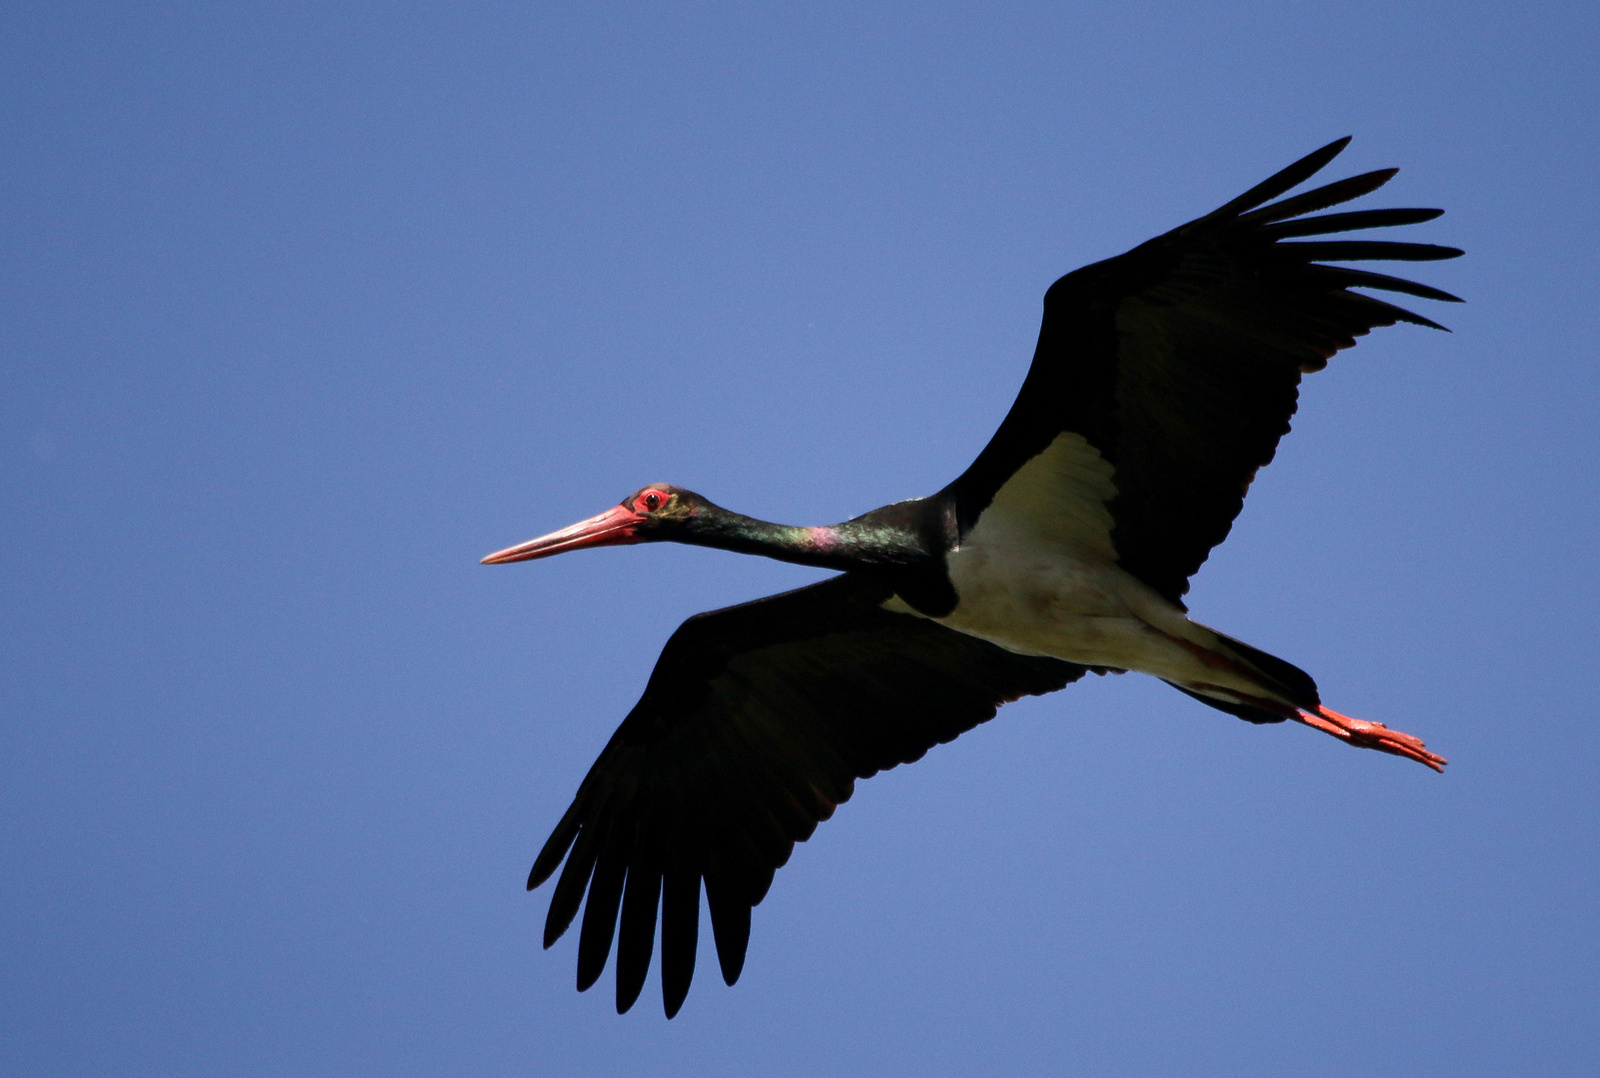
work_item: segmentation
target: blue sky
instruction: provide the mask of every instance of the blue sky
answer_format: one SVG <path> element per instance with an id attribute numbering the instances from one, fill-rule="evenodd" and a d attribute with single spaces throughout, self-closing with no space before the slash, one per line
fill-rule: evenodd
<path id="1" fill-rule="evenodd" d="M 1592 716 L 1597 498 L 1597 14 L 1592 4 L 378 5 L 47 4 L 0 11 L 0 1070 L 15 1074 L 1096 1075 L 1593 1074 L 1600 1066 L 1600 740 Z M 1212 208 L 1311 149 L 1346 133 L 1357 138 L 1327 175 L 1402 166 L 1374 205 L 1439 205 L 1449 214 L 1406 235 L 1469 253 L 1417 274 L 1469 302 L 1419 307 L 1455 332 L 1382 331 L 1307 382 L 1296 428 L 1190 594 L 1194 616 L 1312 671 L 1330 706 L 1418 734 L 1453 761 L 1445 777 L 1293 727 L 1251 728 L 1135 675 L 1070 686 L 870 782 L 794 856 L 757 912 L 743 981 L 724 989 L 706 943 L 687 1007 L 665 1023 L 655 976 L 632 1014 L 613 1014 L 610 986 L 574 993 L 575 940 L 539 950 L 547 892 L 522 892 L 529 863 L 682 617 L 816 578 L 810 570 L 705 550 L 655 546 L 486 569 L 482 554 L 601 510 L 646 481 L 671 480 L 757 517 L 822 524 L 941 486 L 975 456 L 1022 381 L 1048 283 Z"/>

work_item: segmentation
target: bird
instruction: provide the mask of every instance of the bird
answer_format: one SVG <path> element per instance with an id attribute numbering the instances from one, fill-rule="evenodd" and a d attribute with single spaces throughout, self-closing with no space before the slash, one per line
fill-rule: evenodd
<path id="1" fill-rule="evenodd" d="M 1329 164 L 1351 140 L 1346 136 L 1308 155 L 1211 212 L 1119 255 L 1067 273 L 1046 290 L 1036 351 L 1014 404 L 969 468 L 935 495 L 900 501 L 832 526 L 784 526 L 740 515 L 678 485 L 651 483 L 599 515 L 487 556 L 484 564 L 508 564 L 594 547 L 668 541 L 752 554 L 839 572 L 810 586 L 687 618 L 667 641 L 640 697 L 594 763 L 530 869 L 530 892 L 560 870 L 542 935 L 548 949 L 583 911 L 577 950 L 577 989 L 595 985 L 616 945 L 616 1011 L 629 1011 L 647 980 L 659 918 L 661 990 L 666 1017 L 679 1013 L 695 972 L 702 886 L 722 977 L 731 987 L 744 967 L 752 914 L 794 849 L 852 795 L 855 782 L 920 757 L 995 715 L 1002 703 L 1059 690 L 1089 673 L 1145 672 L 1212 708 L 1255 724 L 1296 721 L 1347 742 L 1443 769 L 1446 762 L 1416 737 L 1324 707 L 1313 678 L 1291 663 L 1189 619 L 1183 598 L 1196 571 L 1228 534 L 1254 477 L 1289 430 L 1301 380 L 1374 328 L 1404 323 L 1444 330 L 1438 323 L 1356 288 L 1459 303 L 1458 297 L 1424 284 L 1330 262 L 1454 259 L 1461 249 L 1413 242 L 1324 236 L 1432 221 L 1442 210 L 1407 208 L 1320 212 L 1377 190 L 1398 170 L 1374 170 L 1281 198 Z"/>

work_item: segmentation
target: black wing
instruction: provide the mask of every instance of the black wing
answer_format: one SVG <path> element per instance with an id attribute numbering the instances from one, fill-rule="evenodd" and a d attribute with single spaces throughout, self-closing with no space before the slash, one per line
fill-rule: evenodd
<path id="1" fill-rule="evenodd" d="M 1402 321 L 1437 328 L 1436 322 L 1350 289 L 1371 288 L 1445 301 L 1457 298 L 1434 288 L 1362 270 L 1317 264 L 1372 259 L 1427 260 L 1457 257 L 1459 249 L 1422 244 L 1355 240 L 1285 242 L 1292 238 L 1427 221 L 1443 212 L 1431 209 L 1385 209 L 1303 216 L 1369 193 L 1395 175 L 1393 168 L 1356 176 L 1264 206 L 1317 172 L 1344 148 L 1347 137 L 1313 153 L 1213 212 L 1110 260 L 1090 265 L 1061 278 L 1048 290 L 1036 355 L 1016 402 L 984 452 L 944 493 L 954 496 L 964 534 L 1009 479 L 1064 432 L 1076 432 L 1113 467 L 1114 495 L 1104 502 L 1113 523 L 1111 541 L 1121 566 L 1175 603 L 1188 589 L 1188 579 L 1229 532 L 1255 472 L 1270 461 L 1296 407 L 1299 379 L 1374 328 Z"/>
<path id="2" fill-rule="evenodd" d="M 584 991 L 600 977 L 617 932 L 617 1008 L 625 1012 L 638 997 L 648 970 L 660 904 L 663 998 L 669 1018 L 681 1007 L 693 974 L 703 878 L 723 977 L 731 986 L 742 969 L 753 907 L 762 900 L 778 867 L 853 791 L 854 780 L 923 756 L 928 749 L 990 719 L 1006 701 L 1059 689 L 1082 676 L 1087 668 L 1053 659 L 1021 656 L 921 618 L 881 609 L 892 590 L 872 578 L 850 573 L 801 589 L 688 619 L 668 641 L 641 698 L 602 752 L 534 864 L 527 886 L 538 887 L 566 859 L 549 908 L 544 941 L 547 948 L 567 930 L 588 893 L 579 942 L 577 987 Z"/>

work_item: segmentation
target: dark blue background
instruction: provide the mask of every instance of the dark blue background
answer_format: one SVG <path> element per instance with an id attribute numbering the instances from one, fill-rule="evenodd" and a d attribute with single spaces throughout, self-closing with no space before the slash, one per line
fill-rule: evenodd
<path id="1" fill-rule="evenodd" d="M 1597 23 L 1592 3 L 819 5 L 51 4 L 0 10 L 0 1070 L 13 1074 L 1090 1075 L 1592 1074 L 1600 1069 L 1595 672 Z M 822 524 L 941 486 L 975 455 L 1021 383 L 1048 282 L 1212 208 L 1299 156 L 1346 132 L 1358 138 L 1328 175 L 1404 165 L 1375 205 L 1444 205 L 1450 215 L 1407 233 L 1470 251 L 1418 274 L 1470 302 L 1418 307 L 1456 331 L 1385 330 L 1308 382 L 1296 429 L 1191 594 L 1196 617 L 1308 668 L 1331 706 L 1421 735 L 1454 762 L 1445 777 L 1293 727 L 1250 728 L 1132 674 L 1023 703 L 919 764 L 875 778 L 795 855 L 758 911 L 743 982 L 722 988 L 708 946 L 684 1014 L 665 1024 L 655 976 L 633 1014 L 613 1014 L 610 987 L 573 993 L 574 940 L 539 951 L 546 894 L 522 893 L 530 860 L 683 616 L 815 578 L 797 567 L 666 545 L 485 569 L 482 554 L 601 510 L 646 481 L 669 480 L 763 518 Z"/>

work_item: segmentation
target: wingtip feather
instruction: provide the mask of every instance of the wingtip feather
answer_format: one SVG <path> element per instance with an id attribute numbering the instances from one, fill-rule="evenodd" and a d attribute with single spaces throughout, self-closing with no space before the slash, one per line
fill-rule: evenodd
<path id="1" fill-rule="evenodd" d="M 673 1018 L 683 1006 L 693 979 L 698 933 L 700 877 L 692 871 L 679 868 L 665 874 L 663 881 L 661 938 L 661 978 L 664 1012 L 668 1019 Z"/>
<path id="2" fill-rule="evenodd" d="M 726 985 L 733 986 L 741 975 L 747 951 L 751 925 L 751 907 L 735 895 L 713 897 L 714 893 L 709 887 L 707 897 L 710 908 L 714 939 L 718 955 L 720 971 Z"/>
<path id="3" fill-rule="evenodd" d="M 623 896 L 628 851 L 613 846 L 602 854 L 590 882 L 579 939 L 577 970 L 577 985 L 580 992 L 586 991 L 598 981 L 608 961 L 615 935 L 620 904 Z"/>
<path id="4" fill-rule="evenodd" d="M 1207 217 L 1217 218 L 1241 213 L 1263 204 L 1297 186 L 1322 169 L 1343 151 L 1353 137 L 1348 135 L 1333 141 L 1296 161 L 1217 209 Z"/>
<path id="5" fill-rule="evenodd" d="M 531 892 L 548 879 L 560 865 L 579 833 L 581 819 L 578 809 L 578 802 L 576 798 L 541 849 L 530 871 L 526 887 Z"/>
<path id="6" fill-rule="evenodd" d="M 1259 226 L 1295 217 L 1359 198 L 1380 189 L 1399 172 L 1398 168 L 1387 168 L 1372 171 L 1332 182 L 1302 193 L 1241 214 L 1239 220 L 1244 224 Z"/>

